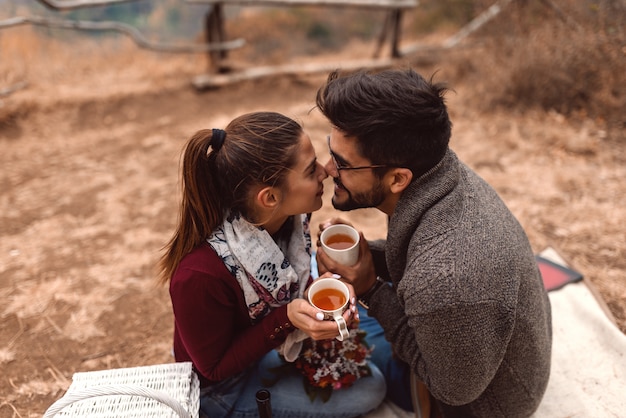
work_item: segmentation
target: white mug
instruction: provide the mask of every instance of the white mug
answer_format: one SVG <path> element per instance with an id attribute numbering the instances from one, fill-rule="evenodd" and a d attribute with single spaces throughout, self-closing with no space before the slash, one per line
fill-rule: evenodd
<path id="1" fill-rule="evenodd" d="M 358 261 L 359 253 L 359 242 L 360 236 L 357 230 L 348 225 L 342 224 L 334 224 L 324 229 L 321 234 L 320 240 L 325 253 L 332 259 L 341 264 L 348 266 L 352 266 Z"/>
<path id="2" fill-rule="evenodd" d="M 337 323 L 339 334 L 335 339 L 342 341 L 349 336 L 349 331 L 345 320 L 342 315 L 348 307 L 350 295 L 347 285 L 343 282 L 334 278 L 319 278 L 313 282 L 308 291 L 308 297 L 309 303 L 321 311 L 324 315 L 324 320 L 333 320 Z"/>

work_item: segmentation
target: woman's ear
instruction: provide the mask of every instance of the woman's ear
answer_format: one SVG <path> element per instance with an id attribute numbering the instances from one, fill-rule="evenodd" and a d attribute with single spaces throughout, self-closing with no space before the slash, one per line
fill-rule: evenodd
<path id="1" fill-rule="evenodd" d="M 263 208 L 267 208 L 274 209 L 279 202 L 279 198 L 277 189 L 273 187 L 268 186 L 259 190 L 256 196 L 256 202 Z"/>
<path id="2" fill-rule="evenodd" d="M 411 182 L 413 175 L 411 169 L 398 167 L 399 168 L 394 168 L 388 172 L 389 184 L 389 188 L 392 193 L 398 194 L 404 191 L 408 187 Z"/>

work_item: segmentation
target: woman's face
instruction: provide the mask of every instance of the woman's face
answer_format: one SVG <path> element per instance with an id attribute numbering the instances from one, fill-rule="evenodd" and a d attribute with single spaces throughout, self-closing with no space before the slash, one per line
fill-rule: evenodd
<path id="1" fill-rule="evenodd" d="M 318 161 L 312 144 L 308 135 L 303 132 L 300 138 L 299 148 L 296 152 L 297 156 L 296 163 L 290 170 L 286 178 L 285 184 L 282 193 L 282 199 L 278 209 L 282 215 L 287 216 L 313 212 L 321 208 L 322 204 L 323 185 L 323 181 L 328 175 L 323 167 Z"/>

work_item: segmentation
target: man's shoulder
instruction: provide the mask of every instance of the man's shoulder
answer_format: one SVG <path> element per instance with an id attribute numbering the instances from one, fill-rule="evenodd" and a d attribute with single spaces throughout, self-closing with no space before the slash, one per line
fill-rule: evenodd
<path id="1" fill-rule="evenodd" d="M 421 241 L 417 240 L 409 247 L 405 273 L 402 279 L 402 287 L 420 288 L 423 292 L 434 295 L 437 303 L 444 300 L 454 300 L 479 301 L 483 299 L 495 298 L 505 303 L 509 299 L 513 304 L 521 276 L 534 276 L 534 270 L 528 260 L 533 259 L 532 252 L 521 246 L 515 246 L 522 253 L 514 253 L 491 244 L 486 240 L 464 236 L 465 230 L 451 228 L 440 234 Z"/>

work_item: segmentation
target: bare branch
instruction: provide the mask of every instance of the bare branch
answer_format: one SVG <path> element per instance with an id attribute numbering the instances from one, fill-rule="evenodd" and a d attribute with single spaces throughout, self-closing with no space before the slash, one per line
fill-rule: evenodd
<path id="1" fill-rule="evenodd" d="M 241 47 L 245 44 L 245 40 L 241 39 L 217 43 L 207 44 L 171 44 L 154 42 L 150 41 L 136 28 L 130 25 L 118 22 L 105 21 L 101 22 L 85 21 L 61 20 L 32 16 L 30 17 L 15 17 L 4 20 L 0 20 L 0 29 L 25 24 L 30 24 L 58 28 L 97 31 L 107 31 L 109 30 L 121 32 L 131 37 L 139 47 L 164 52 L 174 52 L 201 53 L 220 50 L 230 50 Z"/>
<path id="2" fill-rule="evenodd" d="M 496 2 L 467 24 L 454 34 L 445 40 L 441 46 L 425 46 L 417 44 L 402 48 L 401 54 L 407 55 L 419 52 L 450 49 L 458 46 L 460 42 L 498 15 L 512 0 L 497 0 Z"/>
<path id="3" fill-rule="evenodd" d="M 0 97 L 9 95 L 16 91 L 24 88 L 27 87 L 28 83 L 24 81 L 23 82 L 19 82 L 10 86 L 6 87 L 0 88 Z M 9 347 L 13 344 L 14 340 L 21 334 L 23 330 L 21 329 L 20 328 L 20 333 L 9 342 Z M 20 326 L 21 328 L 21 323 Z"/>
<path id="4" fill-rule="evenodd" d="M 499 0 L 471 21 L 455 34 L 444 42 L 444 47 L 451 48 L 455 46 L 471 34 L 480 28 L 486 23 L 491 20 L 501 12 L 512 0 Z"/>
<path id="5" fill-rule="evenodd" d="M 39 2 L 52 9 L 57 10 L 67 10 L 80 8 L 85 7 L 91 7 L 96 6 L 117 4 L 127 2 L 134 1 L 138 0 L 65 0 L 61 1 L 55 0 L 39 0 Z"/>

